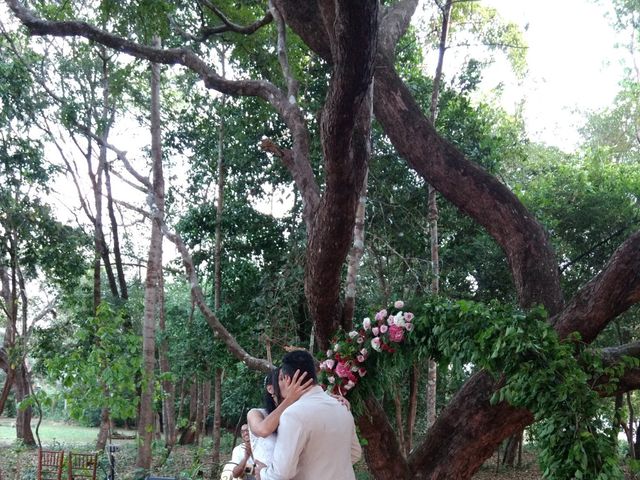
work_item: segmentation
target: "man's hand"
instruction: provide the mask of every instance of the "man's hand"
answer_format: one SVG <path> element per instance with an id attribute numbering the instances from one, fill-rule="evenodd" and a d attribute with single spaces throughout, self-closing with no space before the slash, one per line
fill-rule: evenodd
<path id="1" fill-rule="evenodd" d="M 300 370 L 296 370 L 293 377 L 284 377 L 283 381 L 284 383 L 281 393 L 290 404 L 297 400 L 313 386 L 313 379 L 304 380 L 307 375 L 306 371 L 300 374 Z"/>
<path id="2" fill-rule="evenodd" d="M 260 473 L 262 469 L 266 467 L 267 465 L 263 463 L 258 460 L 255 460 L 255 464 L 254 473 L 257 480 L 261 480 L 261 477 Z"/>
<path id="3" fill-rule="evenodd" d="M 350 403 L 344 396 L 328 392 L 330 396 L 337 399 L 338 401 L 350 411 L 351 409 Z"/>

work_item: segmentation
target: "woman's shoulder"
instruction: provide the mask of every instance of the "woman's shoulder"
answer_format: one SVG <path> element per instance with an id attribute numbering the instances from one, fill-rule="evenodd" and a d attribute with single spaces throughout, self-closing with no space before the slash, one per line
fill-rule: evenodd
<path id="1" fill-rule="evenodd" d="M 252 415 L 252 416 L 256 415 L 260 415 L 263 419 L 267 414 L 267 413 L 266 409 L 262 408 L 252 408 L 247 412 L 247 416 Z"/>

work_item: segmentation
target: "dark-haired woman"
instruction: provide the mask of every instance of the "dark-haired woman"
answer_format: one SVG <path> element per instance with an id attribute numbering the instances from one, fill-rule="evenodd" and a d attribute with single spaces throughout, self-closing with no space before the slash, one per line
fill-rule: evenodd
<path id="1" fill-rule="evenodd" d="M 252 450 L 254 458 L 265 464 L 270 464 L 276 440 L 276 433 L 282 412 L 301 397 L 312 385 L 311 379 L 305 381 L 306 373 L 300 374 L 296 372 L 287 387 L 287 398 L 282 398 L 278 384 L 279 370 L 275 369 L 266 376 L 264 382 L 264 408 L 257 408 L 250 410 L 247 414 L 247 422 L 249 429 Z"/>

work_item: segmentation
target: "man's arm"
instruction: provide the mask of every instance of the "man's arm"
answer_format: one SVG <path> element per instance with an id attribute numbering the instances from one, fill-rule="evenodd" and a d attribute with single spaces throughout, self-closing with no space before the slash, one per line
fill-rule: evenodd
<path id="1" fill-rule="evenodd" d="M 237 464 L 233 467 L 232 474 L 234 478 L 243 478 L 245 468 L 250 457 L 250 455 L 246 448 L 242 448 L 241 449 L 242 445 L 238 445 L 240 446 L 235 447 L 232 453 L 232 457 L 231 462 Z"/>
<path id="2" fill-rule="evenodd" d="M 300 455 L 306 443 L 307 437 L 307 433 L 303 425 L 296 416 L 287 411 L 281 416 L 274 453 L 272 464 L 259 471 L 257 476 L 258 480 L 289 480 L 294 477 L 298 469 L 298 463 Z"/>

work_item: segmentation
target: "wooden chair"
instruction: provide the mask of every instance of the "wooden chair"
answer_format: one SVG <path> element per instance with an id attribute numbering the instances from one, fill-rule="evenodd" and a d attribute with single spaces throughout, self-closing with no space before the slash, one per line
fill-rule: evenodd
<path id="1" fill-rule="evenodd" d="M 98 453 L 79 453 L 69 452 L 68 465 L 68 480 L 81 480 L 88 479 L 95 480 L 98 460 Z"/>
<path id="2" fill-rule="evenodd" d="M 64 460 L 64 451 L 51 451 L 39 449 L 38 452 L 38 457 L 37 480 L 61 480 Z"/>

